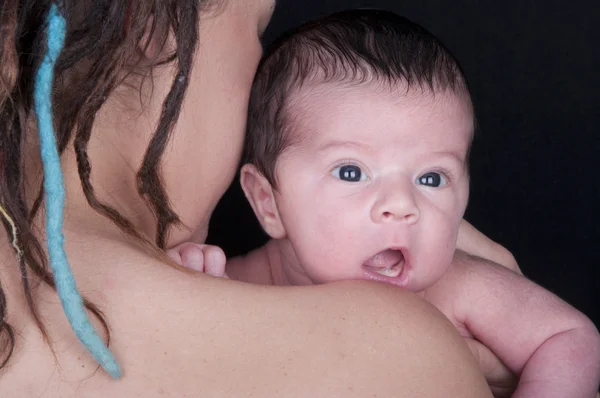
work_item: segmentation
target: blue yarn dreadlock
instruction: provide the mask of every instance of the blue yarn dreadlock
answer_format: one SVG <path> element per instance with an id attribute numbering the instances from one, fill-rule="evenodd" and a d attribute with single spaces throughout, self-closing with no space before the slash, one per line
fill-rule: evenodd
<path id="1" fill-rule="evenodd" d="M 57 5 L 52 3 L 47 18 L 47 51 L 36 75 L 34 90 L 35 112 L 37 118 L 44 175 L 44 185 L 46 213 L 46 232 L 49 257 L 57 292 L 61 301 L 65 313 L 74 332 L 86 349 L 103 368 L 114 378 L 119 378 L 122 374 L 120 368 L 113 355 L 96 332 L 91 324 L 84 308 L 82 298 L 78 290 L 64 250 L 64 237 L 62 231 L 65 192 L 62 173 L 53 125 L 52 112 L 52 88 L 55 64 L 58 57 L 63 47 L 66 33 L 66 21 L 60 14 Z"/>

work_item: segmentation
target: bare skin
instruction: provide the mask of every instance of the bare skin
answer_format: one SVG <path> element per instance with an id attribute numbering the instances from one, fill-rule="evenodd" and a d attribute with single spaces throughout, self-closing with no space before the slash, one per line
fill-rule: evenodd
<path id="1" fill-rule="evenodd" d="M 117 383 L 98 368 L 76 340 L 67 323 L 55 292 L 41 284 L 34 290 L 37 304 L 48 331 L 53 352 L 31 319 L 22 292 L 19 272 L 6 235 L 0 240 L 0 279 L 7 293 L 9 320 L 17 332 L 16 348 L 8 365 L 0 372 L 0 397 L 89 397 L 234 396 L 345 397 L 384 396 L 407 397 L 488 397 L 492 394 L 462 338 L 440 312 L 413 294 L 370 282 L 342 282 L 324 286 L 286 289 L 252 285 L 182 272 L 148 255 L 135 243 L 123 236 L 112 223 L 92 211 L 83 197 L 72 151 L 68 149 L 62 160 L 67 193 L 65 227 L 66 250 L 80 291 L 103 311 L 111 331 L 111 347 L 123 369 L 123 377 Z M 242 146 L 246 107 L 252 76 L 261 53 L 257 34 L 268 21 L 273 4 L 267 0 L 229 0 L 217 15 L 203 16 L 196 62 L 182 114 L 163 158 L 163 177 L 173 205 L 184 224 L 173 231 L 167 244 L 171 246 L 186 241 L 204 242 L 213 208 L 233 178 Z M 92 179 L 101 198 L 115 206 L 143 233 L 154 238 L 155 220 L 135 191 L 135 175 L 172 78 L 170 68 L 157 69 L 153 89 L 140 109 L 138 90 L 120 89 L 106 104 L 97 118 L 89 149 L 93 170 Z M 39 175 L 36 163 L 37 147 L 28 147 L 28 179 L 34 182 Z"/>
<path id="2" fill-rule="evenodd" d="M 210 245 L 199 245 L 188 242 L 179 245 L 168 251 L 169 256 L 180 265 L 198 272 L 202 272 L 217 277 L 237 280 L 262 285 L 277 285 L 286 284 L 284 275 L 280 267 L 269 267 L 264 265 L 279 261 L 276 241 L 271 241 L 266 245 L 243 256 L 235 257 L 226 260 L 225 255 L 219 247 Z M 517 387 L 518 379 L 514 373 L 486 346 L 474 338 L 463 338 L 466 343 L 484 375 L 489 386 L 496 398 L 510 397 Z M 509 260 L 513 258 L 511 254 L 501 246 L 490 240 L 464 220 L 464 234 L 458 239 L 467 240 L 472 240 L 482 243 L 477 248 L 479 256 L 459 250 L 455 256 L 454 263 L 462 263 L 466 261 L 475 264 L 491 261 L 480 256 L 484 255 L 501 260 Z M 514 260 L 505 264 L 500 264 L 521 274 Z M 462 226 L 459 234 L 463 233 Z"/>
<path id="3" fill-rule="evenodd" d="M 65 322 L 53 322 L 51 337 L 55 345 L 59 367 L 37 331 L 27 321 L 24 338 L 11 366 L 3 375 L 0 391 L 1 396 L 94 396 L 239 396 L 252 391 L 256 396 L 364 396 L 367 392 L 383 396 L 414 396 L 443 397 L 451 391 L 451 396 L 490 396 L 470 354 L 450 325 L 430 306 L 415 296 L 370 283 L 344 283 L 312 288 L 286 289 L 237 283 L 202 275 L 192 277 L 143 256 L 132 256 L 128 247 L 124 247 L 114 253 L 132 259 L 127 263 L 103 263 L 104 275 L 89 281 L 89 286 L 105 284 L 104 294 L 88 294 L 97 303 L 104 295 L 103 306 L 112 330 L 112 347 L 125 371 L 123 379 L 116 383 L 96 368 L 77 343 Z M 62 311 L 51 292 L 45 291 L 44 313 L 59 320 Z M 401 309 L 392 303 L 403 302 Z"/>
<path id="4" fill-rule="evenodd" d="M 457 250 L 454 260 L 442 278 L 431 287 L 419 293 L 443 313 L 463 336 L 486 378 L 495 397 L 564 396 L 590 397 L 596 394 L 598 376 L 600 372 L 598 332 L 589 320 L 557 297 L 503 266 Z M 215 263 L 218 247 L 207 245 L 179 245 L 172 257 L 186 267 L 205 272 L 218 277 L 225 277 L 254 284 L 285 286 L 293 286 L 286 273 L 280 240 L 271 240 L 266 245 L 243 256 L 233 258 L 226 262 Z M 228 275 L 223 275 L 226 268 Z"/>
<path id="5" fill-rule="evenodd" d="M 460 227 L 457 242 L 457 249 L 474 256 L 486 259 L 495 263 L 500 264 L 522 275 L 521 271 L 518 264 L 512 254 L 506 249 L 483 234 L 467 221 L 463 220 Z"/>

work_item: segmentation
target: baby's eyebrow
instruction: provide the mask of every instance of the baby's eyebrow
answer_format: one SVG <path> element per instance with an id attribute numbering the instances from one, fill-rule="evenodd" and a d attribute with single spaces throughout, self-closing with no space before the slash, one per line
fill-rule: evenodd
<path id="1" fill-rule="evenodd" d="M 455 161 L 461 164 L 464 164 L 466 156 L 462 156 L 459 152 L 453 151 L 440 151 L 438 152 L 434 152 L 433 155 L 437 157 L 446 157 L 451 158 Z"/>
<path id="2" fill-rule="evenodd" d="M 328 141 L 318 146 L 317 151 L 321 152 L 337 148 L 351 148 L 365 150 L 371 150 L 372 148 L 368 145 L 363 143 L 351 141 L 339 140 L 335 140 L 331 141 Z"/>

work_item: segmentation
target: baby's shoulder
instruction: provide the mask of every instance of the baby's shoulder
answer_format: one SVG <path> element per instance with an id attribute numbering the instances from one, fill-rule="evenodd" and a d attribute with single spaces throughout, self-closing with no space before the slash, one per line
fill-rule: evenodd
<path id="1" fill-rule="evenodd" d="M 512 290 L 521 285 L 514 282 L 525 277 L 503 266 L 479 257 L 470 255 L 461 251 L 457 251 L 451 264 L 448 269 L 438 282 L 426 291 L 426 296 L 445 301 L 450 297 L 458 301 L 462 296 L 471 297 L 471 293 L 489 289 L 492 285 L 495 290 L 501 289 Z"/>
<path id="2" fill-rule="evenodd" d="M 439 281 L 424 292 L 423 296 L 443 313 L 454 324 L 464 337 L 471 336 L 465 325 L 465 321 L 474 313 L 478 313 L 477 309 L 480 305 L 489 306 L 502 301 L 504 297 L 521 296 L 530 286 L 525 277 L 503 266 L 481 258 L 461 252 L 456 254 L 451 265 Z"/>
<path id="3" fill-rule="evenodd" d="M 525 278 L 524 276 L 507 267 L 477 256 L 470 255 L 458 250 L 449 269 L 449 273 L 464 282 L 472 282 L 478 284 L 484 284 L 491 283 L 495 284 L 505 282 L 509 283 L 512 281 Z"/>

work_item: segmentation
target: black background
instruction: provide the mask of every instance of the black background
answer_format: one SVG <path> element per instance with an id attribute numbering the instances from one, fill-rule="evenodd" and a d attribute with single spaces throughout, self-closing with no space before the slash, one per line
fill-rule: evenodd
<path id="1" fill-rule="evenodd" d="M 585 313 L 600 327 L 600 233 L 600 140 L 597 133 L 600 128 L 600 1 L 516 0 L 509 1 L 441 0 L 369 1 L 331 0 L 311 1 L 285 0 L 278 2 L 274 17 L 264 39 L 266 45 L 283 31 L 312 18 L 341 9 L 368 7 L 389 9 L 421 24 L 441 39 L 459 60 L 469 81 L 480 127 L 471 156 L 471 196 L 466 218 L 491 238 L 501 243 L 513 253 L 526 276 L 555 293 Z M 212 220 L 209 242 L 223 247 L 228 255 L 244 253 L 266 241 L 236 181 L 219 205 Z"/>

